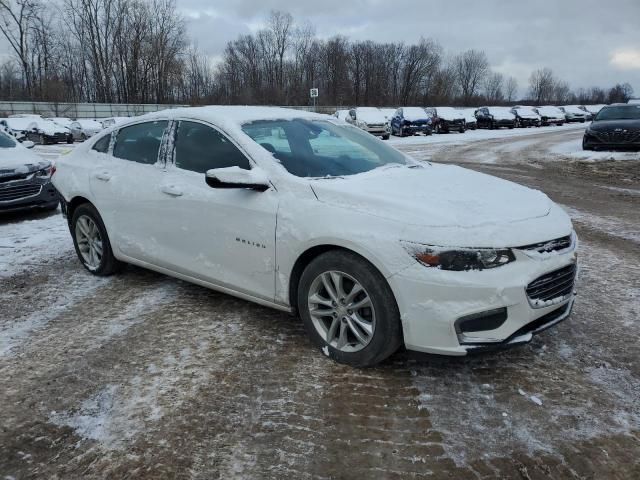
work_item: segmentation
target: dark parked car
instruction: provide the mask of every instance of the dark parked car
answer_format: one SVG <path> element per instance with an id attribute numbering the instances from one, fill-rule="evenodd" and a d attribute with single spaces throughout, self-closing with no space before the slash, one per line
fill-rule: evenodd
<path id="1" fill-rule="evenodd" d="M 63 126 L 59 125 L 52 121 L 47 119 L 33 119 L 27 130 L 27 138 L 32 141 L 42 144 L 42 145 L 52 143 L 73 143 L 73 136 L 70 130 Z"/>
<path id="2" fill-rule="evenodd" d="M 391 120 L 391 134 L 400 136 L 411 135 L 422 133 L 426 135 L 431 135 L 432 131 L 431 123 L 429 117 L 423 108 L 419 107 L 400 107 Z"/>
<path id="3" fill-rule="evenodd" d="M 583 139 L 583 150 L 612 150 L 616 149 L 625 150 L 640 150 L 640 105 L 628 104 L 614 104 L 601 109 L 592 122 L 586 129 Z"/>
<path id="4" fill-rule="evenodd" d="M 428 107 L 424 109 L 431 119 L 432 129 L 437 133 L 448 133 L 452 131 L 457 131 L 461 133 L 464 133 L 466 129 L 465 120 L 465 113 L 461 110 L 457 110 L 451 107 Z"/>
<path id="5" fill-rule="evenodd" d="M 27 149 L 33 146 L 33 142 L 26 141 L 21 144 L 7 134 L 0 132 L 0 213 L 31 209 L 41 209 L 52 210 L 58 207 L 59 200 L 58 193 L 50 181 L 54 168 L 51 162 L 42 159 Z"/>
<path id="6" fill-rule="evenodd" d="M 478 128 L 483 128 L 494 129 L 502 127 L 506 127 L 512 129 L 515 127 L 515 115 L 506 107 L 481 107 L 476 112 L 477 124 Z"/>
<path id="7" fill-rule="evenodd" d="M 535 112 L 532 107 L 522 106 L 517 106 L 511 109 L 511 111 L 516 117 L 516 127 L 540 127 L 542 122 L 539 114 Z"/>

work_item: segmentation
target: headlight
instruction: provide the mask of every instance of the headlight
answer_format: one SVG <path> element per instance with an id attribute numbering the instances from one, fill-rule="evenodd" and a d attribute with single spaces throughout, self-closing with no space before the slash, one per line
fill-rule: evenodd
<path id="1" fill-rule="evenodd" d="M 423 265 L 427 267 L 453 271 L 481 270 L 499 267 L 508 263 L 515 261 L 515 256 L 511 249 L 457 248 L 437 247 L 418 244 L 407 242 L 402 242 L 403 246 L 407 252 Z"/>
<path id="2" fill-rule="evenodd" d="M 55 168 L 54 166 L 50 166 L 43 169 L 39 170 L 35 172 L 35 176 L 38 178 L 49 178 L 55 172 Z"/>

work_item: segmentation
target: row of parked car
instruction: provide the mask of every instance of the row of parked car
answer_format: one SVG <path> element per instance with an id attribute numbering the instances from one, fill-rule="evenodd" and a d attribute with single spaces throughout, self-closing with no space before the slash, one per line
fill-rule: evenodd
<path id="1" fill-rule="evenodd" d="M 463 133 L 469 129 L 483 128 L 494 129 L 498 128 L 535 127 L 554 125 L 562 125 L 566 123 L 591 121 L 604 105 L 585 106 L 571 105 L 558 107 L 554 106 L 533 107 L 520 105 L 513 107 L 503 107 L 489 106 L 477 108 L 429 107 L 401 107 L 396 109 L 369 107 L 359 107 L 348 110 L 337 110 L 334 116 L 386 140 L 392 135 L 403 136 L 407 135 L 458 132 Z"/>
<path id="2" fill-rule="evenodd" d="M 41 144 L 66 143 L 70 144 L 76 141 L 84 141 L 102 130 L 129 118 L 126 117 L 113 117 L 99 120 L 81 118 L 74 120 L 64 117 L 45 118 L 36 114 L 16 114 L 0 120 L 0 128 L 20 142 L 27 141 Z"/>

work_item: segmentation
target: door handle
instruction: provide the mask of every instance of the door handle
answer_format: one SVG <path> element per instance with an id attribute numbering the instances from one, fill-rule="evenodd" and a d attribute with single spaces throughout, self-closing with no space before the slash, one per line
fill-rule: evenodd
<path id="1" fill-rule="evenodd" d="M 95 174 L 95 178 L 102 181 L 109 181 L 111 178 L 112 177 L 110 173 L 105 171 L 106 172 L 102 172 Z"/>
<path id="2" fill-rule="evenodd" d="M 166 194 L 174 197 L 178 197 L 183 195 L 183 192 L 178 187 L 171 185 L 167 186 L 162 186 L 161 191 Z"/>

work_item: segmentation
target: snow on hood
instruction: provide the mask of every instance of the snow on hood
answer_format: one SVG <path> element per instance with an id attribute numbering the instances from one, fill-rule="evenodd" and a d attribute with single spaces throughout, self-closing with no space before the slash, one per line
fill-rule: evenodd
<path id="1" fill-rule="evenodd" d="M 16 131 L 23 131 L 28 129 L 30 124 L 33 123 L 33 120 L 28 118 L 6 118 L 5 121 L 9 129 Z"/>
<path id="2" fill-rule="evenodd" d="M 539 116 L 532 108 L 528 108 L 522 107 L 517 109 L 518 113 L 519 116 L 523 118 L 538 118 Z"/>
<path id="3" fill-rule="evenodd" d="M 588 113 L 581 109 L 577 106 L 564 106 L 563 109 L 564 107 L 566 113 L 574 114 L 587 115 L 587 114 Z"/>
<path id="4" fill-rule="evenodd" d="M 564 113 L 558 108 L 553 106 L 542 106 L 544 107 L 539 107 L 538 110 L 539 114 L 544 116 L 551 117 L 563 118 L 564 117 Z"/>
<path id="5" fill-rule="evenodd" d="M 508 108 L 504 107 L 489 107 L 488 109 L 490 114 L 493 115 L 494 119 L 501 120 L 512 120 L 516 117 Z"/>
<path id="6" fill-rule="evenodd" d="M 78 119 L 76 122 L 80 125 L 83 130 L 96 131 L 101 131 L 102 129 L 102 125 L 96 121 L 89 119 Z"/>
<path id="7" fill-rule="evenodd" d="M 437 107 L 436 109 L 438 117 L 447 120 L 451 121 L 459 119 L 464 119 L 465 115 L 463 111 L 455 109 L 451 107 Z"/>
<path id="8" fill-rule="evenodd" d="M 424 109 L 417 107 L 403 107 L 403 119 L 410 121 L 427 120 L 428 116 Z"/>
<path id="9" fill-rule="evenodd" d="M 38 130 L 46 135 L 50 135 L 52 136 L 59 133 L 67 133 L 70 131 L 66 127 L 59 125 L 52 121 L 48 120 L 40 120 L 34 122 L 32 121 L 28 129 L 37 128 Z"/>
<path id="10" fill-rule="evenodd" d="M 547 216 L 553 204 L 544 193 L 505 180 L 456 166 L 432 164 L 419 168 L 395 167 L 379 168 L 367 173 L 340 178 L 312 180 L 312 187 L 320 201 L 411 225 L 426 227 L 447 227 L 468 228 L 507 224 Z"/>
<path id="11" fill-rule="evenodd" d="M 386 123 L 387 120 L 383 113 L 377 108 L 368 108 L 356 108 L 356 117 L 358 121 L 362 121 L 368 124 L 375 124 Z"/>
<path id="12" fill-rule="evenodd" d="M 20 144 L 16 143 L 15 147 L 7 148 L 0 148 L 0 176 L 3 171 L 17 171 L 21 173 L 27 173 L 45 168 L 50 165 L 50 162 L 43 159 Z"/>
<path id="13" fill-rule="evenodd" d="M 468 123 L 473 122 L 477 122 L 475 115 L 476 110 L 474 109 L 466 109 L 463 111 L 465 120 Z"/>

